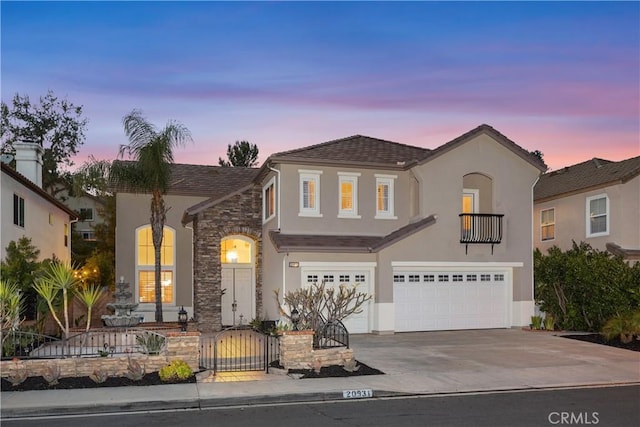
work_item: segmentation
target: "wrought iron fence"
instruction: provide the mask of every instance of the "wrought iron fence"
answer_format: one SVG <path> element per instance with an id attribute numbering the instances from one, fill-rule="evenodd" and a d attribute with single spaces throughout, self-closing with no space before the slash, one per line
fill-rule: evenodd
<path id="1" fill-rule="evenodd" d="M 503 231 L 503 214 L 472 214 L 465 213 L 459 214 L 461 231 L 460 238 L 460 243 L 466 244 L 468 250 L 468 244 L 491 244 L 493 253 L 493 245 L 501 243 Z"/>
<path id="2" fill-rule="evenodd" d="M 337 320 L 333 320 L 325 323 L 315 332 L 313 342 L 314 349 L 318 349 L 338 347 L 345 346 L 349 349 L 349 334 L 347 329 L 341 321 Z"/>
<path id="3" fill-rule="evenodd" d="M 270 364 L 279 358 L 279 345 L 277 337 L 265 333 L 245 325 L 228 328 L 212 336 L 201 336 L 200 351 L 200 366 L 204 369 L 211 369 L 215 372 L 230 371 L 268 371 Z"/>
<path id="4" fill-rule="evenodd" d="M 11 331 L 2 337 L 2 359 L 22 358 L 54 358 L 77 357 L 107 357 L 120 354 L 141 353 L 151 355 L 165 353 L 167 339 L 163 335 L 156 332 L 143 329 L 115 329 L 109 330 L 88 331 L 71 336 L 66 339 L 59 339 L 54 337 L 21 331 Z"/>

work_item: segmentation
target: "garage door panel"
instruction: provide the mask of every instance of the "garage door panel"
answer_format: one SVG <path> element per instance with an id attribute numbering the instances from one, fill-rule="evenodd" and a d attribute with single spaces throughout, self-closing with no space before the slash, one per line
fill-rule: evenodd
<path id="1" fill-rule="evenodd" d="M 491 328 L 500 328 L 507 327 L 507 311 L 509 307 L 506 276 L 507 271 L 475 271 L 469 272 L 440 270 L 442 271 L 394 273 L 394 301 L 396 309 L 396 331 L 416 331 Z"/>
<path id="2" fill-rule="evenodd" d="M 304 271 L 302 279 L 303 286 L 309 286 L 324 280 L 326 288 L 336 288 L 343 284 L 347 286 L 357 285 L 358 292 L 362 292 L 371 295 L 371 287 L 369 273 L 365 271 L 344 271 L 337 269 L 329 271 L 324 270 Z M 370 332 L 369 321 L 373 304 L 371 299 L 361 307 L 362 311 L 360 313 L 354 314 L 343 320 L 343 322 L 349 333 L 366 333 Z M 410 301 L 408 294 L 399 298 L 400 301 Z M 406 310 L 411 310 L 409 305 Z"/>

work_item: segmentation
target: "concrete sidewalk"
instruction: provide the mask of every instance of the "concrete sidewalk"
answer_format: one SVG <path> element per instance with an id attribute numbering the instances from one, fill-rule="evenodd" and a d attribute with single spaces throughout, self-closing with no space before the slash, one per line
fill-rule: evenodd
<path id="1" fill-rule="evenodd" d="M 287 375 L 258 373 L 243 376 L 246 381 L 231 381 L 176 385 L 21 392 L 3 392 L 1 398 L 1 419 L 51 415 L 153 410 L 208 408 L 212 407 L 344 399 L 343 390 L 371 389 L 374 397 L 438 394 L 628 384 L 640 384 L 640 353 L 565 338 L 549 333 L 509 329 L 503 330 L 455 331 L 395 334 L 385 336 L 369 335 L 355 335 L 350 338 L 357 360 L 386 373 L 381 375 L 318 379 L 293 379 Z"/>

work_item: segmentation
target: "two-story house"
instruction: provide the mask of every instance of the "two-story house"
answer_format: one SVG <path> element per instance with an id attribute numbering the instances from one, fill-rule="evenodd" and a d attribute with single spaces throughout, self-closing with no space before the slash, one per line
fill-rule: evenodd
<path id="1" fill-rule="evenodd" d="M 540 160 L 491 127 L 485 124 L 433 150 L 358 135 L 277 154 L 270 156 L 251 181 L 231 192 L 216 195 L 185 209 L 182 224 L 193 228 L 193 312 L 200 330 L 218 330 L 222 325 L 246 322 L 255 317 L 279 318 L 279 308 L 273 292 L 277 289 L 281 294 L 322 280 L 329 286 L 358 284 L 359 289 L 375 296 L 362 312 L 345 322 L 351 333 L 493 328 L 527 325 L 534 311 L 532 265 L 533 187 L 546 167 Z"/>
<path id="2" fill-rule="evenodd" d="M 623 256 L 626 260 L 635 261 L 640 260 L 640 156 L 616 162 L 596 158 L 544 174 L 534 188 L 534 246 L 544 253 L 554 245 L 563 250 L 571 249 L 573 242 L 579 243 L 584 241 L 596 249 Z"/>
<path id="3" fill-rule="evenodd" d="M 0 244 L 2 260 L 6 257 L 6 248 L 10 241 L 17 241 L 23 237 L 31 238 L 31 244 L 40 250 L 40 259 L 51 258 L 55 257 L 63 261 L 71 261 L 71 247 L 70 224 L 77 220 L 77 215 L 69 208 L 42 189 L 42 148 L 38 143 L 20 142 L 14 144 L 16 152 L 15 157 L 15 169 L 4 163 L 0 164 L 2 173 L 1 186 L 1 240 Z"/>

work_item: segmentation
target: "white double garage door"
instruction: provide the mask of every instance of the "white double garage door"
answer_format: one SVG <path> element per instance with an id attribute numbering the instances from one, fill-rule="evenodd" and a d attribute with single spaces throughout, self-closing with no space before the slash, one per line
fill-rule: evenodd
<path id="1" fill-rule="evenodd" d="M 476 265 L 461 267 L 443 265 L 439 266 L 417 267 L 411 263 L 398 262 L 393 268 L 392 283 L 386 282 L 383 286 L 393 285 L 393 308 L 389 315 L 379 319 L 374 319 L 374 304 L 372 300 L 363 306 L 362 312 L 346 319 L 344 323 L 350 333 L 367 333 L 372 331 L 372 325 L 377 324 L 381 330 L 394 330 L 398 332 L 473 329 L 506 328 L 511 326 L 512 294 L 512 267 L 488 267 Z M 374 294 L 375 264 L 353 266 L 348 263 L 336 263 L 330 267 L 321 268 L 313 263 L 307 263 L 311 265 L 302 268 L 302 285 L 307 286 L 324 281 L 327 287 L 336 287 L 342 284 L 349 286 L 357 284 L 358 291 Z"/>
<path id="2" fill-rule="evenodd" d="M 505 328 L 511 325 L 512 269 L 480 268 L 462 268 L 458 269 L 433 267 L 421 269 L 393 268 L 393 294 L 395 318 L 395 332 L 473 329 Z"/>

